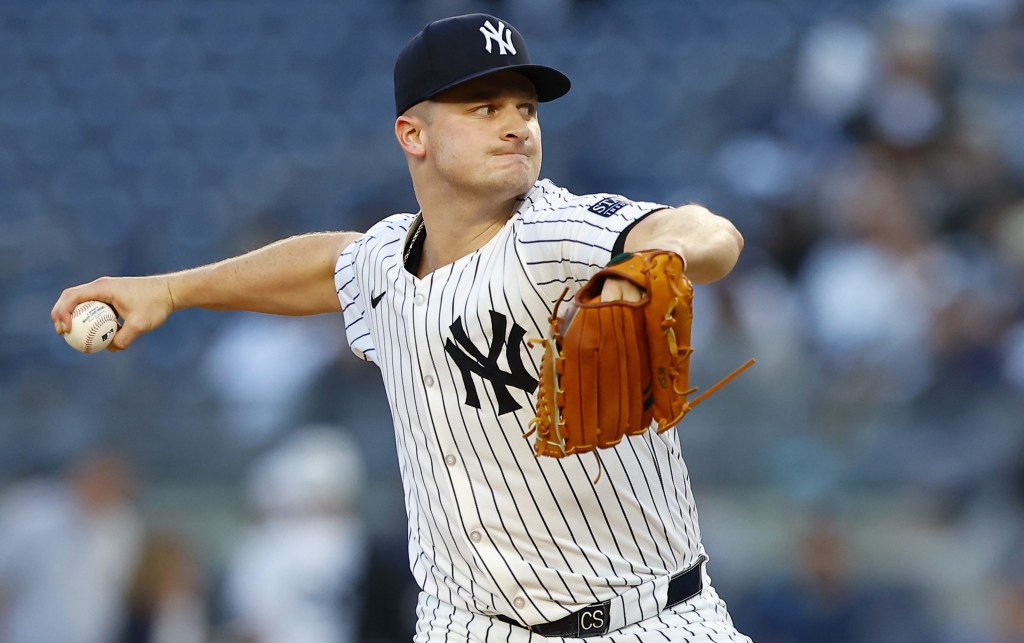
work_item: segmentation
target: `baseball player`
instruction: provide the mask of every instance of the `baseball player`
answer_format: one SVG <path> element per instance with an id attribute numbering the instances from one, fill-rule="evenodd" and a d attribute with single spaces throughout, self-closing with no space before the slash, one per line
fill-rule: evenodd
<path id="1" fill-rule="evenodd" d="M 570 80 L 556 69 L 531 63 L 523 37 L 506 20 L 474 13 L 429 23 L 400 53 L 395 66 L 396 138 L 406 157 L 420 212 L 390 215 L 365 232 L 318 233 L 292 237 L 238 257 L 178 273 L 140 278 L 105 278 L 64 291 L 51 312 L 57 332 L 68 329 L 73 306 L 90 298 L 110 302 L 125 320 L 110 350 L 124 350 L 141 334 L 159 327 L 172 312 L 191 307 L 296 315 L 344 311 L 345 332 L 354 353 L 380 367 L 393 416 L 408 519 L 410 564 L 420 589 L 415 642 L 547 640 L 745 642 L 711 584 L 686 467 L 674 432 L 647 431 L 602 452 L 601 459 L 536 457 L 529 436 L 541 351 L 529 340 L 544 336 L 557 301 L 577 289 L 618 253 L 661 248 L 681 255 L 691 281 L 708 283 L 729 274 L 742 250 L 742 238 L 730 222 L 698 206 L 671 207 L 610 194 L 578 196 L 540 177 L 542 149 L 537 105 L 568 93 Z M 626 280 L 608 279 L 602 293 L 603 300 L 638 300 L 644 293 Z"/>

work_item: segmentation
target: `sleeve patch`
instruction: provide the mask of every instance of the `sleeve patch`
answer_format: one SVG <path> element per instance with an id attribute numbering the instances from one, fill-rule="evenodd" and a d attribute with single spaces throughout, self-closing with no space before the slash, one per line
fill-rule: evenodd
<path id="1" fill-rule="evenodd" d="M 604 198 L 588 208 L 589 211 L 600 216 L 608 217 L 614 214 L 627 205 L 629 204 L 624 201 L 611 198 Z"/>

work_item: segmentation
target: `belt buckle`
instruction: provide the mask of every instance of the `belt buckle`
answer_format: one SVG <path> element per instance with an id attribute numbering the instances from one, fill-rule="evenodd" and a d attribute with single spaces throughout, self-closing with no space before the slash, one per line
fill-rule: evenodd
<path id="1" fill-rule="evenodd" d="M 586 637 L 603 635 L 607 633 L 610 625 L 610 602 L 607 601 L 602 603 L 583 608 L 576 613 L 577 637 Z"/>

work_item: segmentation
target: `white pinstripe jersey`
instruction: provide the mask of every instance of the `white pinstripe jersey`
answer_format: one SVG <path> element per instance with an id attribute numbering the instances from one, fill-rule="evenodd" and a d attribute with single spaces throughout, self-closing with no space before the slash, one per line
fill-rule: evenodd
<path id="1" fill-rule="evenodd" d="M 571 294 L 610 259 L 615 242 L 632 221 L 663 206 L 606 194 L 576 196 L 544 179 L 535 184 L 506 226 L 482 248 L 420 279 L 404 269 L 402 256 L 415 215 L 398 213 L 381 221 L 340 255 L 335 281 L 344 311 L 348 341 L 356 354 L 377 364 L 382 372 L 394 421 L 409 524 L 409 545 L 413 575 L 423 590 L 450 604 L 476 613 L 509 615 L 529 624 L 551 621 L 640 585 L 641 593 L 693 563 L 703 551 L 688 475 L 674 432 L 633 437 L 602 453 L 603 475 L 595 485 L 598 468 L 596 457 L 534 458 L 531 440 L 523 439 L 535 414 L 534 393 L 542 349 L 527 342 L 545 335 L 552 308 L 567 285 Z"/>

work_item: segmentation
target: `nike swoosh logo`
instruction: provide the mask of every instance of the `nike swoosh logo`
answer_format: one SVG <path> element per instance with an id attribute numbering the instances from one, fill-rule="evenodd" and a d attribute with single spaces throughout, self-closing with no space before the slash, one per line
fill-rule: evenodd
<path id="1" fill-rule="evenodd" d="M 371 297 L 370 304 L 371 302 L 371 307 L 375 309 L 378 305 L 385 294 L 386 290 L 376 295 Z"/>

